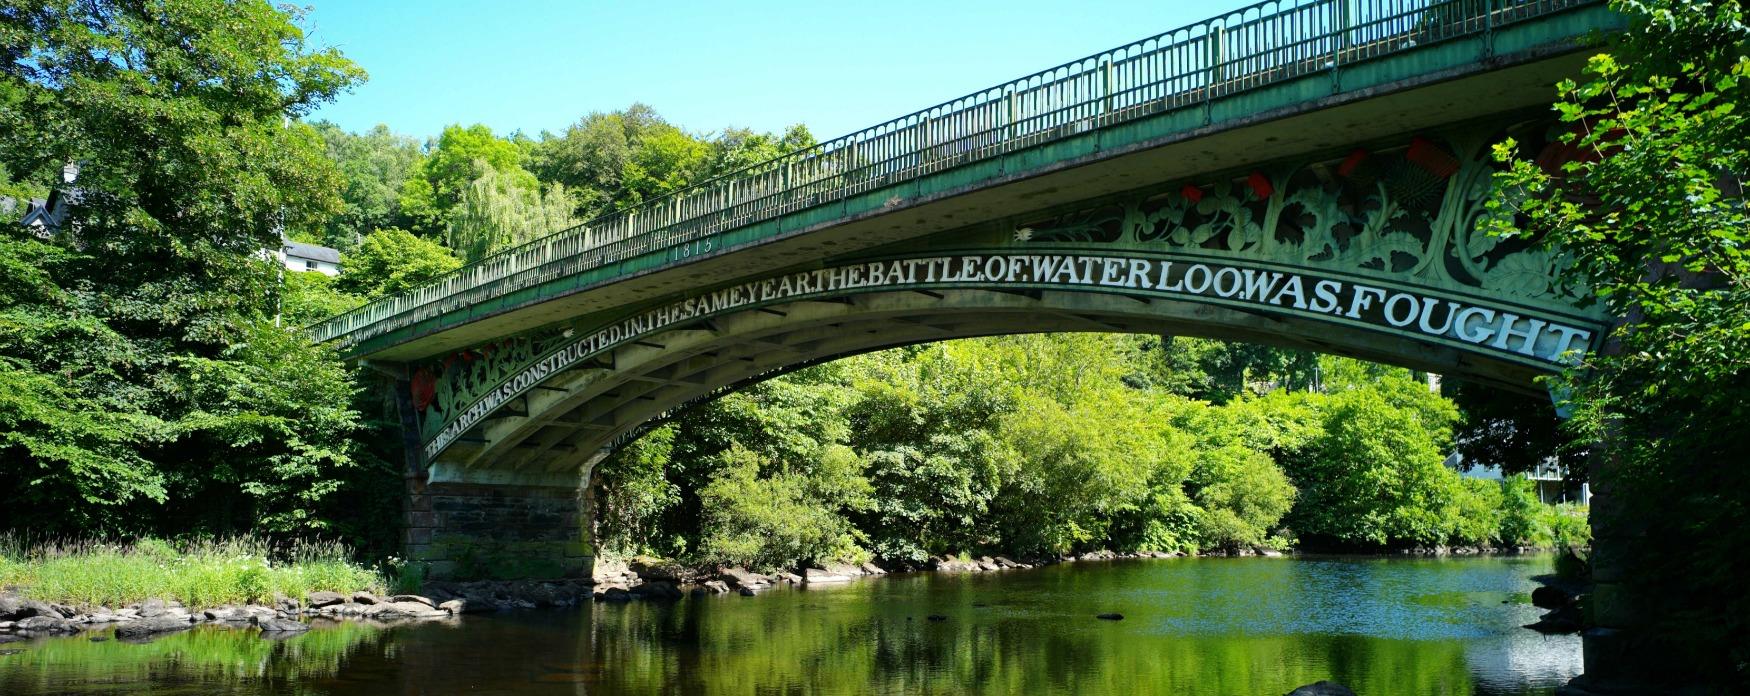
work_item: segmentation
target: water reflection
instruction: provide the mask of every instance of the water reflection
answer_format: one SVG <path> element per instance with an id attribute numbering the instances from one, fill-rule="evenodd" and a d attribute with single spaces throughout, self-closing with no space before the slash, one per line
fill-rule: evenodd
<path id="1" fill-rule="evenodd" d="M 384 693 L 747 694 L 965 693 L 970 694 L 1271 694 L 1321 679 L 1337 679 L 1367 694 L 1543 694 L 1579 672 L 1581 651 L 1576 637 L 1547 638 L 1518 628 L 1538 613 L 1522 601 L 1546 559 L 1447 559 L 1443 560 L 1298 559 L 1199 559 L 1082 564 L 994 575 L 901 577 L 807 591 L 779 590 L 760 597 L 694 597 L 674 604 L 595 605 L 570 612 L 527 612 L 385 628 L 350 623 L 274 642 L 243 631 L 197 630 L 138 645 L 73 637 L 2 646 L 23 651 L 0 658 L 0 694 L 114 694 L 150 684 L 154 693 L 361 694 Z M 1123 612 L 1124 621 L 1098 621 L 1096 613 Z"/>

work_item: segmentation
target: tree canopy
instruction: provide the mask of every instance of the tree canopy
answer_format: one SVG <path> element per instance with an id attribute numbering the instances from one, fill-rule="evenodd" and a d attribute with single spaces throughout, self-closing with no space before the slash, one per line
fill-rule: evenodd
<path id="1" fill-rule="evenodd" d="M 0 32 L 0 162 L 10 175 L 38 186 L 66 188 L 75 168 L 77 202 L 61 243 L 45 243 L 13 227 L 0 242 L 0 264 L 8 268 L 0 312 L 0 381 L 8 385 L 0 412 L 0 505 L 9 510 L 7 523 L 41 534 L 177 528 L 298 530 L 322 525 L 314 509 L 335 485 L 334 470 L 351 466 L 352 382 L 332 355 L 275 322 L 278 272 L 257 251 L 278 248 L 281 233 L 320 229 L 340 209 L 340 176 L 326 156 L 320 133 L 297 119 L 363 78 L 363 72 L 332 50 L 310 49 L 295 17 L 264 3 L 193 0 L 152 4 L 44 0 L 7 7 Z"/>
<path id="2" fill-rule="evenodd" d="M 1743 689 L 1750 682 L 1750 609 L 1740 585 L 1750 571 L 1742 550 L 1750 524 L 1750 444 L 1741 431 L 1750 414 L 1750 210 L 1746 209 L 1742 176 L 1750 169 L 1750 100 L 1750 28 L 1741 2 L 1612 2 L 1629 20 L 1630 28 L 1588 63 L 1585 77 L 1560 83 L 1555 108 L 1563 126 L 1560 136 L 1541 152 L 1524 151 L 1515 141 L 1501 144 L 1496 152 L 1510 167 L 1500 178 L 1502 207 L 1516 214 L 1496 216 L 1497 233 L 1559 246 L 1576 257 L 1578 276 L 1622 322 L 1603 349 L 1585 358 L 1563 381 L 1578 438 L 1603 443 L 1606 457 L 1593 479 L 1619 506 L 1621 518 L 1601 517 L 1594 524 L 1637 563 L 1631 578 L 1660 639 L 1685 646 L 1665 653 L 1701 663 L 1694 667 Z"/>

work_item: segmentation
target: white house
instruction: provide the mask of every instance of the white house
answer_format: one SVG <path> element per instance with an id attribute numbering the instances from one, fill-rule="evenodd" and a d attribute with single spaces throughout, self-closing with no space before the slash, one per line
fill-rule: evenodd
<path id="1" fill-rule="evenodd" d="M 340 274 L 340 255 L 336 249 L 288 240 L 283 241 L 281 248 L 275 255 L 284 265 L 287 270 L 319 272 L 332 277 Z"/>

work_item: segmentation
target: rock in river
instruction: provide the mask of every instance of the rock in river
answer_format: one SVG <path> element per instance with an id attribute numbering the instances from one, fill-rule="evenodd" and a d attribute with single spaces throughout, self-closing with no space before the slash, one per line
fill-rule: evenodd
<path id="1" fill-rule="evenodd" d="M 1313 684 L 1300 687 L 1290 692 L 1285 696 L 1356 696 L 1354 691 L 1343 685 L 1329 681 L 1322 680 Z"/>
<path id="2" fill-rule="evenodd" d="M 73 633 L 78 630 L 73 624 L 58 616 L 39 615 L 26 618 L 16 623 L 15 630 L 22 633 L 33 633 L 60 634 Z"/>
<path id="3" fill-rule="evenodd" d="M 268 618 L 264 619 L 257 619 L 255 623 L 263 633 L 283 634 L 300 633 L 310 630 L 309 625 L 295 620 L 276 618 Z"/>
<path id="4" fill-rule="evenodd" d="M 121 626 L 116 629 L 116 637 L 122 639 L 138 639 L 158 634 L 188 629 L 192 625 L 184 618 L 165 617 L 161 616 L 138 621 Z"/>
<path id="5" fill-rule="evenodd" d="M 311 592 L 307 597 L 308 605 L 313 608 L 320 608 L 340 604 L 345 602 L 346 598 L 338 593 L 326 591 Z"/>

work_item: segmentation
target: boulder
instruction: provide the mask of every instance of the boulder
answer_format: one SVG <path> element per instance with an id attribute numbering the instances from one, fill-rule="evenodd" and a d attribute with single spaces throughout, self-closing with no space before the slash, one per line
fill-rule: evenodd
<path id="1" fill-rule="evenodd" d="M 377 614 L 378 618 L 388 619 L 421 618 L 437 618 L 450 616 L 450 612 L 417 602 L 387 602 L 382 604 L 374 605 L 373 609 L 380 609 Z"/>
<path id="2" fill-rule="evenodd" d="M 740 568 L 722 568 L 718 574 L 719 578 L 730 586 L 738 589 L 745 588 L 756 588 L 768 585 L 773 582 L 772 578 Z"/>
<path id="3" fill-rule="evenodd" d="M 637 576 L 624 561 L 598 558 L 595 562 L 592 571 L 592 580 L 598 584 L 625 584 L 635 581 Z"/>
<path id="4" fill-rule="evenodd" d="M 682 598 L 684 594 L 674 583 L 665 581 L 654 581 L 641 584 L 631 589 L 631 593 L 642 598 L 656 600 L 673 600 Z"/>
<path id="5" fill-rule="evenodd" d="M 435 608 L 437 606 L 432 599 L 416 595 L 406 594 L 399 594 L 388 597 L 388 602 L 412 602 Z"/>
<path id="6" fill-rule="evenodd" d="M 306 632 L 310 629 L 309 625 L 298 621 L 273 617 L 263 619 L 257 619 L 254 623 L 263 633 L 286 634 Z"/>
<path id="7" fill-rule="evenodd" d="M 275 618 L 279 616 L 279 612 L 271 607 L 259 605 L 249 605 L 241 608 L 240 613 L 245 620 L 253 621 L 259 619 Z"/>
<path id="8" fill-rule="evenodd" d="M 645 581 L 686 582 L 692 574 L 678 564 L 654 558 L 640 556 L 628 562 L 627 567 L 629 571 Z"/>
<path id="9" fill-rule="evenodd" d="M 1574 605 L 1565 605 L 1547 613 L 1535 623 L 1525 625 L 1524 627 L 1546 634 L 1562 634 L 1579 632 L 1583 628 L 1581 612 Z"/>
<path id="10" fill-rule="evenodd" d="M 317 591 L 309 594 L 306 599 L 309 606 L 313 608 L 321 608 L 341 604 L 345 602 L 346 598 L 339 594 L 334 592 L 324 591 Z"/>
<path id="11" fill-rule="evenodd" d="M 278 611 L 289 615 L 298 613 L 300 606 L 298 601 L 277 593 L 273 600 L 272 606 Z"/>
<path id="12" fill-rule="evenodd" d="M 149 599 L 140 603 L 138 608 L 139 616 L 143 618 L 152 618 L 164 616 L 168 611 L 169 607 L 163 600 L 155 599 Z"/>
<path id="13" fill-rule="evenodd" d="M 354 603 L 364 605 L 375 605 L 384 602 L 380 598 L 366 591 L 356 591 L 350 595 L 349 600 Z"/>
<path id="14" fill-rule="evenodd" d="M 825 569 L 815 568 L 808 568 L 803 570 L 803 583 L 808 584 L 819 584 L 842 583 L 850 581 L 852 577 L 832 572 Z"/>
<path id="15" fill-rule="evenodd" d="M 1550 586 L 1540 586 L 1531 591 L 1531 601 L 1534 606 L 1545 609 L 1555 609 L 1567 605 L 1570 600 L 1569 595 L 1561 590 Z"/>
<path id="16" fill-rule="evenodd" d="M 458 615 L 469 612 L 469 603 L 463 599 L 453 599 L 441 603 L 436 607 L 453 615 Z"/>
<path id="17" fill-rule="evenodd" d="M 1356 696 L 1354 691 L 1343 685 L 1333 682 L 1322 680 L 1313 684 L 1300 687 L 1290 692 L 1285 696 Z"/>
<path id="18" fill-rule="evenodd" d="M 607 602 L 625 602 L 633 599 L 633 595 L 623 587 L 613 586 L 608 586 L 595 593 L 594 597 L 596 601 Z"/>
<path id="19" fill-rule="evenodd" d="M 975 561 L 962 561 L 954 557 L 945 555 L 937 559 L 933 559 L 927 564 L 929 568 L 938 572 L 974 572 L 980 569 Z"/>
<path id="20" fill-rule="evenodd" d="M 158 616 L 123 625 L 116 629 L 116 637 L 122 639 L 138 639 L 158 634 L 183 630 L 190 628 L 191 624 L 185 619 L 163 616 Z"/>
<path id="21" fill-rule="evenodd" d="M 51 605 L 40 601 L 13 597 L 0 598 L 0 620 L 19 621 L 35 617 L 50 617 L 58 619 L 63 619 L 67 617 Z"/>
<path id="22" fill-rule="evenodd" d="M 247 622 L 250 616 L 240 608 L 233 606 L 224 606 L 203 610 L 198 616 L 200 620 L 224 622 Z"/>
<path id="23" fill-rule="evenodd" d="M 39 615 L 25 618 L 16 623 L 14 630 L 23 633 L 62 634 L 74 633 L 78 630 L 71 622 L 58 616 Z"/>

